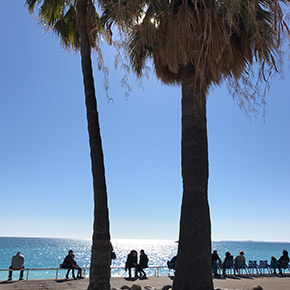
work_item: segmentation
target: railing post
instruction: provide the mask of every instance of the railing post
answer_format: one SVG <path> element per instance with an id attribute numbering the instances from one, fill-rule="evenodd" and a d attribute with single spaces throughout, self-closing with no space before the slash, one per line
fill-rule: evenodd
<path id="1" fill-rule="evenodd" d="M 86 271 L 85 267 L 83 271 L 83 275 L 85 278 Z"/>
<path id="2" fill-rule="evenodd" d="M 56 269 L 56 281 L 58 278 L 58 270 L 60 269 Z"/>
<path id="3" fill-rule="evenodd" d="M 27 272 L 26 281 L 28 281 L 29 271 L 29 269 L 27 269 Z"/>

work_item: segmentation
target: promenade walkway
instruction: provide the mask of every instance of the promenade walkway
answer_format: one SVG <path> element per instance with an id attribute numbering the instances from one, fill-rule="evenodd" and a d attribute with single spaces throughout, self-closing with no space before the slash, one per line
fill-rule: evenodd
<path id="1" fill-rule="evenodd" d="M 214 279 L 214 287 L 226 290 L 248 290 L 257 285 L 262 286 L 264 290 L 290 290 L 290 277 L 254 277 L 246 278 L 241 278 Z M 39 280 L 17 281 L 17 280 L 10 282 L 0 281 L 0 290 L 66 290 L 70 289 L 79 290 L 86 290 L 89 282 L 89 279 L 79 280 L 66 280 L 61 279 L 57 280 Z M 164 285 L 172 285 L 172 280 L 166 276 L 160 277 L 149 277 L 148 279 L 144 280 L 129 281 L 123 278 L 111 278 L 111 287 L 119 290 L 121 289 L 129 289 L 134 284 L 142 286 L 144 290 L 146 286 L 151 286 L 154 290 L 156 289 L 161 290 Z"/>

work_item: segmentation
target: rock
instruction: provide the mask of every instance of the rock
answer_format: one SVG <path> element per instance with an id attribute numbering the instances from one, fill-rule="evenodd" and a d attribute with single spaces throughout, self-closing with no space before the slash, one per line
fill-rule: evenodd
<path id="1" fill-rule="evenodd" d="M 134 290 L 142 290 L 141 286 L 139 285 L 133 284 L 135 285 L 131 285 L 133 286 L 129 289 Z"/>
<path id="2" fill-rule="evenodd" d="M 254 290 L 264 290 L 262 289 L 264 288 L 259 285 L 255 286 L 251 289 Z"/>
<path id="3" fill-rule="evenodd" d="M 172 289 L 172 286 L 171 285 L 167 285 L 163 287 L 162 290 L 165 290 Z"/>

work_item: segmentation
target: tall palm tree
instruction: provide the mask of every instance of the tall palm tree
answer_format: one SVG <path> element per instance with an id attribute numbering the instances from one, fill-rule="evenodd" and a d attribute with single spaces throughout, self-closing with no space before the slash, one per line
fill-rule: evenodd
<path id="1" fill-rule="evenodd" d="M 26 4 L 31 14 L 39 4 L 39 20 L 41 24 L 49 30 L 50 29 L 59 35 L 63 44 L 67 49 L 72 48 L 80 51 L 84 86 L 90 148 L 91 164 L 93 178 L 94 200 L 94 220 L 90 276 L 89 290 L 110 290 L 110 256 L 111 252 L 109 226 L 109 217 L 107 201 L 107 194 L 102 146 L 94 83 L 92 68 L 91 53 L 92 49 L 99 49 L 98 44 L 98 36 L 102 31 L 102 27 L 99 20 L 94 6 L 92 0 L 26 0 Z"/>
<path id="2" fill-rule="evenodd" d="M 180 84 L 182 88 L 182 161 L 183 194 L 180 223 L 180 231 L 176 274 L 173 284 L 173 290 L 213 290 L 211 271 L 211 230 L 208 200 L 208 178 L 209 174 L 206 107 L 206 99 L 210 85 L 217 84 L 226 79 L 235 84 L 232 88 L 234 93 L 238 93 L 237 97 L 240 105 L 250 109 L 258 97 L 257 92 L 251 92 L 250 88 L 256 89 L 263 79 L 267 80 L 265 75 L 276 69 L 276 64 L 280 57 L 281 35 L 287 26 L 284 21 L 281 4 L 289 5 L 290 1 L 286 0 L 173 0 L 129 0 L 125 1 L 111 0 L 98 0 L 103 11 L 103 17 L 109 28 L 115 23 L 124 34 L 133 70 L 141 77 L 147 58 L 153 59 L 157 77 L 167 84 Z M 259 69 L 257 84 L 252 82 L 250 71 L 254 62 Z M 246 90 L 241 90 L 244 83 Z"/>

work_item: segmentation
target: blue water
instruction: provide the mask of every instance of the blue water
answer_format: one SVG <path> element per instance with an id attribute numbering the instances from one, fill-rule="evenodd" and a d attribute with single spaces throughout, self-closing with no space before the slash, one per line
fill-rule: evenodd
<path id="1" fill-rule="evenodd" d="M 0 269 L 6 269 L 10 266 L 11 258 L 19 250 L 25 257 L 25 268 L 55 268 L 60 266 L 69 249 L 73 249 L 75 254 L 75 259 L 81 267 L 89 267 L 90 263 L 91 240 L 85 240 L 64 239 L 46 238 L 20 238 L 0 237 Z M 160 240 L 113 240 L 113 245 L 118 259 L 113 260 L 112 266 L 124 266 L 127 255 L 132 249 L 139 251 L 143 248 L 149 257 L 149 265 L 156 266 L 166 265 L 167 260 L 171 259 L 177 252 L 177 245 L 174 241 Z M 270 260 L 271 256 L 280 257 L 282 250 L 285 249 L 290 253 L 290 243 L 254 242 L 250 241 L 244 242 L 222 241 L 218 242 L 213 242 L 213 249 L 216 249 L 223 260 L 225 251 L 228 251 L 235 257 L 242 249 L 245 253 L 246 260 Z M 29 278 L 55 278 L 55 271 L 44 271 L 34 272 L 29 273 Z M 111 276 L 125 276 L 124 270 L 114 270 Z M 6 280 L 8 274 L 5 272 L 0 272 L 0 280 Z M 60 271 L 59 277 L 64 277 L 66 271 Z M 13 273 L 14 278 L 18 278 L 19 272 Z M 165 269 L 161 274 L 165 275 L 168 273 Z"/>

